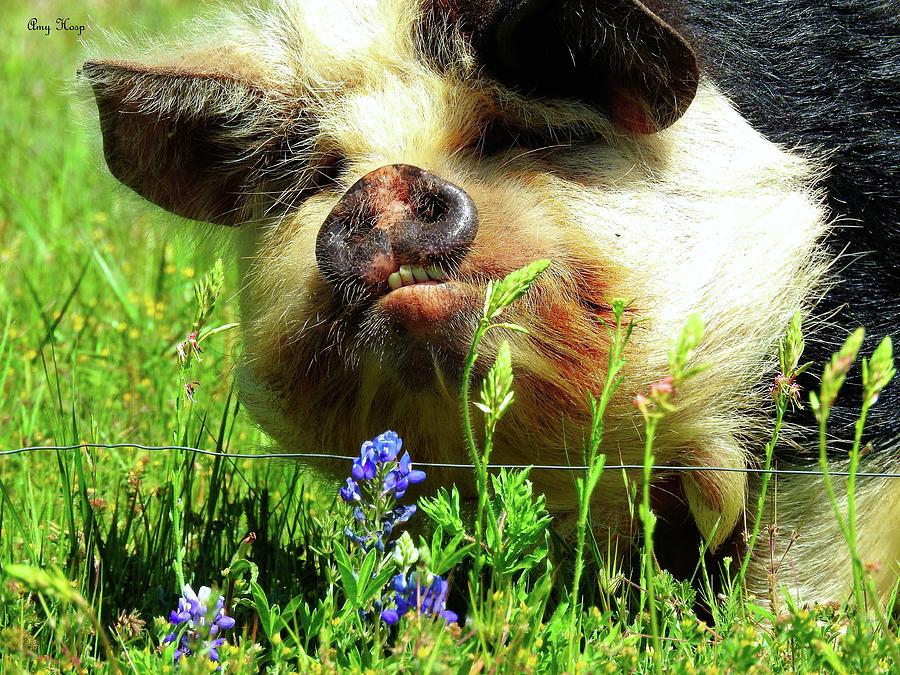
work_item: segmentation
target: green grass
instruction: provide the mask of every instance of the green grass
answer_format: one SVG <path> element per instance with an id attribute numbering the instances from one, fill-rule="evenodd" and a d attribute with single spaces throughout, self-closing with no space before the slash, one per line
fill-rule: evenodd
<path id="1" fill-rule="evenodd" d="M 784 598 L 785 615 L 774 617 L 734 585 L 715 598 L 701 572 L 693 586 L 654 569 L 651 555 L 645 556 L 644 588 L 634 589 L 603 563 L 574 567 L 583 595 L 569 593 L 574 571 L 555 551 L 539 498 L 518 474 L 493 477 L 478 471 L 485 497 L 473 524 L 459 513 L 451 494 L 421 506 L 415 520 L 440 523 L 416 565 L 450 577 L 453 607 L 469 608 L 470 624 L 446 627 L 439 621 L 406 617 L 393 632 L 360 618 L 358 610 L 376 611 L 354 574 L 367 559 L 342 536 L 351 512 L 294 462 L 204 457 L 178 451 L 88 449 L 0 456 L 0 672 L 171 672 L 171 653 L 158 650 L 180 591 L 179 579 L 219 587 L 238 623 L 223 654 L 229 672 L 403 671 L 438 672 L 746 672 L 894 672 L 896 618 L 881 623 L 844 607 L 797 608 Z M 173 350 L 194 327 L 197 309 L 194 286 L 214 265 L 217 252 L 194 245 L 107 176 L 102 166 L 92 109 L 80 106 L 72 84 L 82 53 L 73 35 L 28 33 L 27 19 L 55 20 L 51 8 L 18 3 L 7 11 L 0 33 L 2 71 L 0 181 L 0 450 L 32 445 L 135 442 L 151 445 L 179 444 L 224 452 L 251 452 L 269 444 L 238 408 L 229 373 L 238 344 L 235 330 L 204 334 L 202 359 L 182 370 Z M 164 32 L 197 9 L 188 2 L 92 3 L 68 10 L 76 23 L 88 23 L 88 13 L 105 30 Z M 236 321 L 234 270 L 227 266 L 224 290 L 205 324 L 208 330 Z M 504 387 L 515 389 L 501 366 L 483 401 L 499 425 Z M 588 494 L 602 466 L 602 454 L 590 453 L 593 470 L 580 486 Z M 181 672 L 209 672 L 204 658 L 185 661 Z M 185 401 L 183 382 L 198 381 L 195 404 Z M 486 457 L 470 435 L 476 467 Z M 708 607 L 715 623 L 700 620 L 696 607 Z M 593 549 L 582 526 L 579 549 Z M 472 408 L 472 425 L 484 424 L 483 414 Z M 374 569 L 397 570 L 372 557 Z M 350 455 L 353 448 L 329 448 Z"/>

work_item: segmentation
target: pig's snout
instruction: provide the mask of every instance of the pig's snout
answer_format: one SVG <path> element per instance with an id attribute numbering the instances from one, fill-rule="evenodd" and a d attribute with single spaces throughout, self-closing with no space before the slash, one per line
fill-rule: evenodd
<path id="1" fill-rule="evenodd" d="M 361 282 L 372 291 L 388 291 L 388 277 L 403 265 L 438 268 L 445 274 L 465 256 L 475 237 L 478 225 L 477 210 L 472 200 L 463 189 L 427 171 L 411 165 L 394 164 L 379 168 L 365 175 L 349 188 L 325 220 L 317 236 L 316 249 L 317 265 L 325 278 L 337 285 L 348 282 Z"/>

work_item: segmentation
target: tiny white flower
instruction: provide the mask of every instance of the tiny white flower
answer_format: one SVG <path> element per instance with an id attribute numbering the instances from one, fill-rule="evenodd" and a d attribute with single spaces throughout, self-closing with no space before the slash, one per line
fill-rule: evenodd
<path id="1" fill-rule="evenodd" d="M 404 569 L 406 569 L 417 562 L 419 558 L 419 553 L 412 540 L 408 532 L 404 531 L 400 537 L 396 541 L 392 555 L 397 565 Z"/>

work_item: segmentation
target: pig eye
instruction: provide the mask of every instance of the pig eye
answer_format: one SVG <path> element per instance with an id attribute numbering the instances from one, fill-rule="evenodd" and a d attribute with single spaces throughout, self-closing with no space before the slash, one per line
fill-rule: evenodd
<path id="1" fill-rule="evenodd" d="M 314 173 L 311 183 L 311 187 L 322 188 L 335 184 L 347 168 L 347 161 L 345 157 L 339 153 L 335 152 L 330 152 L 323 155 L 318 159 L 311 168 Z"/>
<path id="2" fill-rule="evenodd" d="M 302 164 L 302 168 L 298 167 L 293 171 L 284 172 L 285 164 L 290 164 L 290 159 L 284 164 L 276 165 L 267 172 L 270 177 L 278 167 L 282 168 L 281 173 L 286 173 L 287 179 L 282 176 L 267 183 L 265 188 L 268 193 L 278 195 L 267 212 L 270 215 L 280 215 L 289 212 L 299 204 L 323 190 L 334 187 L 347 166 L 346 158 L 342 154 L 331 152 L 314 153 L 312 160 L 309 155 L 293 157 L 293 161 L 298 164 Z"/>
<path id="3" fill-rule="evenodd" d="M 523 147 L 527 148 L 538 147 L 546 144 L 541 135 L 533 131 L 520 128 L 500 120 L 493 120 L 487 125 L 476 146 L 481 155 L 491 155 L 509 150 L 516 147 Z"/>
<path id="4" fill-rule="evenodd" d="M 550 127 L 536 128 L 526 128 L 500 120 L 491 120 L 475 146 L 481 155 L 486 156 L 503 152 L 516 148 L 531 150 L 552 149 L 569 146 L 583 139 L 582 135 L 576 134 L 570 129 L 555 129 Z"/>

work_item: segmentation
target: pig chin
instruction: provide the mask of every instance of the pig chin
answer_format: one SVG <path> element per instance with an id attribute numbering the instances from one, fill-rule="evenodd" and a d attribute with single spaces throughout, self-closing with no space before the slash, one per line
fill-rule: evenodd
<path id="1" fill-rule="evenodd" d="M 421 390 L 452 380 L 454 388 L 459 379 L 468 344 L 477 316 L 477 292 L 459 282 L 426 282 L 393 290 L 375 302 L 369 324 L 360 334 L 362 348 L 372 338 L 372 343 L 380 345 L 378 350 L 382 365 L 392 369 L 400 381 L 412 390 Z"/>

